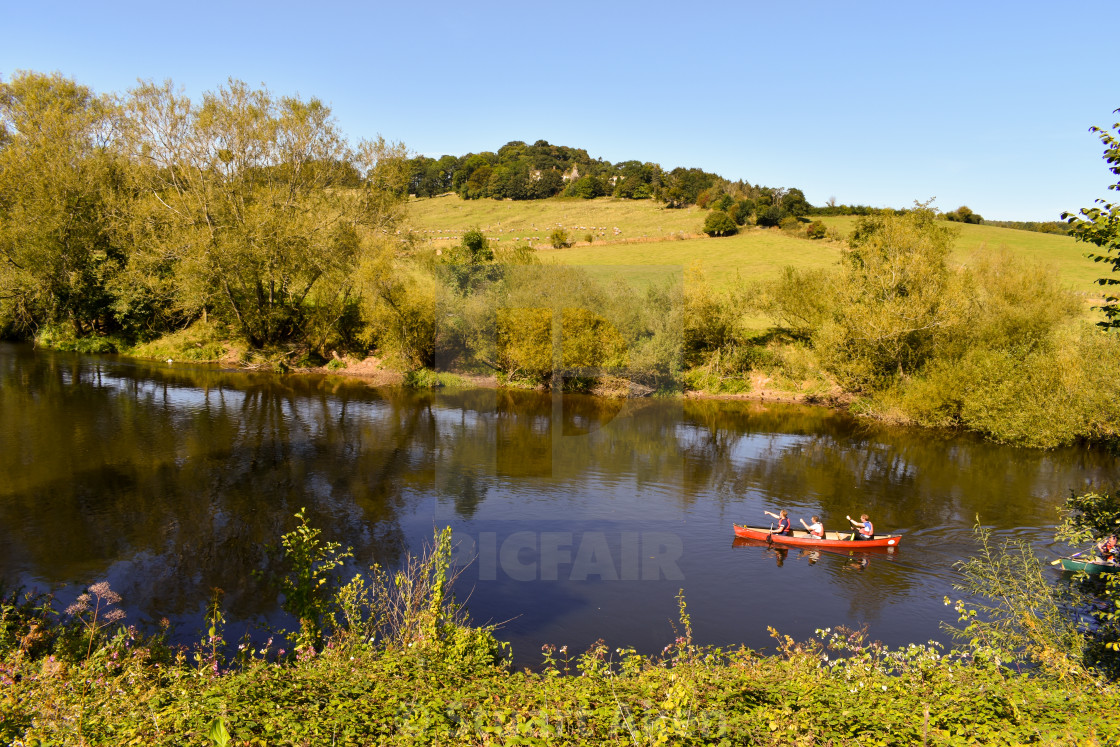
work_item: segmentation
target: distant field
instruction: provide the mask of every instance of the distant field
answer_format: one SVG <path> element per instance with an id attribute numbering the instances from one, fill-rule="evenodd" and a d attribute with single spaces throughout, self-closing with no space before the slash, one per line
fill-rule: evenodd
<path id="1" fill-rule="evenodd" d="M 709 281 L 717 287 L 728 287 L 741 280 L 775 277 L 783 266 L 822 267 L 835 263 L 842 249 L 837 243 L 794 238 L 776 230 L 749 228 L 732 237 L 714 239 L 702 236 L 701 229 L 707 211 L 695 207 L 673 210 L 647 200 L 557 198 L 535 201 L 462 200 L 453 195 L 411 201 L 409 218 L 415 234 L 435 247 L 455 245 L 464 231 L 477 226 L 498 245 L 530 243 L 539 250 L 542 260 L 584 266 L 600 277 L 622 276 L 641 285 L 699 263 Z M 1100 295 L 1095 281 L 1106 268 L 1085 259 L 1086 248 L 1069 237 L 981 225 L 953 224 L 960 231 L 954 256 L 963 263 L 973 252 L 1005 248 L 1054 268 L 1068 287 L 1089 296 Z M 569 249 L 553 250 L 547 237 L 555 227 L 563 227 L 576 244 Z M 855 223 L 855 216 L 821 217 L 825 224 L 846 235 Z M 593 244 L 585 243 L 586 234 L 592 234 Z"/>

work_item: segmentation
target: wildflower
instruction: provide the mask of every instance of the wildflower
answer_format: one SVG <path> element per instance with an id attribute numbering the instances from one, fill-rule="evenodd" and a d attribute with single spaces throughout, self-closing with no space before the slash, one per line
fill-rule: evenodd
<path id="1" fill-rule="evenodd" d="M 89 591 L 107 604 L 114 604 L 121 602 L 121 597 L 110 589 L 110 584 L 106 581 L 102 581 L 89 587 Z"/>
<path id="2" fill-rule="evenodd" d="M 87 611 L 90 599 L 90 595 L 87 593 L 82 593 L 74 603 L 67 607 L 65 611 L 67 615 L 76 615 L 81 613 Z"/>

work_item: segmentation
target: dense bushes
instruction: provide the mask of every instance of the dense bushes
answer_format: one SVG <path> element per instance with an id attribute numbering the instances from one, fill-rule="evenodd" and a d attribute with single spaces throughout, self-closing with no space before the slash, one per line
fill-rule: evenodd
<path id="1" fill-rule="evenodd" d="M 920 208 L 904 214 L 885 214 L 859 220 L 841 265 L 831 272 L 786 269 L 781 277 L 767 285 L 760 304 L 770 317 L 796 337 L 810 341 L 823 368 L 847 390 L 863 394 L 860 411 L 930 426 L 967 428 L 1001 442 L 1042 447 L 1114 437 L 1120 420 L 1120 410 L 1114 403 L 1120 390 L 1116 373 L 1117 341 L 1076 325 L 1080 301 L 1059 285 L 1055 274 L 1002 251 L 975 256 L 961 267 L 947 261 L 954 236 L 950 228 L 936 221 L 934 212 Z"/>

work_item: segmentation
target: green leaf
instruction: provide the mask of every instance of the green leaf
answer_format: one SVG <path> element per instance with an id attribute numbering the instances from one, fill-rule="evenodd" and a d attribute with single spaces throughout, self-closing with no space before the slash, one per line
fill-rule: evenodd
<path id="1" fill-rule="evenodd" d="M 230 743 L 231 736 L 227 730 L 224 721 L 220 718 L 216 718 L 210 722 L 207 734 L 207 738 L 214 744 L 220 747 L 224 747 Z"/>

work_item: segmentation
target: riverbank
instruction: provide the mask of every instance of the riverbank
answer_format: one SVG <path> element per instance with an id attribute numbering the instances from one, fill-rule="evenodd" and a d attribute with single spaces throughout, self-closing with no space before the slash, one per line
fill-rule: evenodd
<path id="1" fill-rule="evenodd" d="M 386 366 L 383 360 L 375 355 L 358 360 L 342 357 L 337 359 L 341 364 L 292 369 L 287 373 L 340 376 L 357 379 L 373 386 L 411 386 L 419 388 L 452 386 L 456 387 L 492 389 L 503 388 L 522 389 L 527 387 L 501 383 L 496 375 L 487 376 L 460 372 L 437 373 L 425 369 L 418 372 L 403 372 Z M 825 392 L 768 388 L 770 380 L 762 375 L 752 377 L 752 389 L 744 392 L 711 392 L 703 390 L 684 389 L 672 395 L 687 399 L 769 402 L 773 403 L 817 405 L 846 410 L 857 398 L 834 385 Z M 580 392 L 610 399 L 641 398 L 657 394 L 653 389 L 617 376 L 602 377 L 594 386 Z M 545 390 L 543 386 L 530 387 Z"/>

